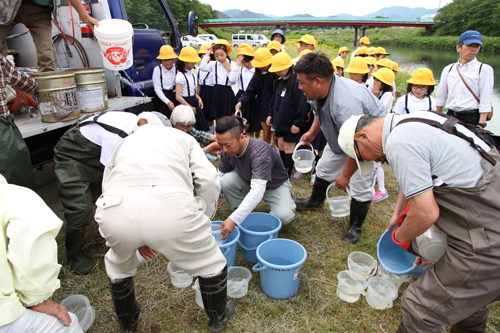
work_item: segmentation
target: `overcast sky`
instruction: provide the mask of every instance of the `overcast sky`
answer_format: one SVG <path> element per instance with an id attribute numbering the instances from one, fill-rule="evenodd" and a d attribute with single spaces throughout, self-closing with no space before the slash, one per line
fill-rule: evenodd
<path id="1" fill-rule="evenodd" d="M 413 8 L 417 7 L 432 8 L 438 8 L 440 0 L 422 0 L 410 3 L 399 0 L 387 0 L 383 1 L 365 0 L 347 0 L 343 1 L 321 0 L 280 0 L 276 1 L 262 0 L 243 1 L 217 0 L 202 0 L 199 2 L 210 4 L 214 10 L 223 11 L 233 9 L 247 10 L 268 15 L 284 16 L 288 16 L 307 13 L 317 17 L 329 16 L 344 13 L 359 16 L 366 15 L 375 12 L 384 7 L 400 6 L 404 6 Z M 441 7 L 453 1 L 451 0 L 441 0 Z"/>

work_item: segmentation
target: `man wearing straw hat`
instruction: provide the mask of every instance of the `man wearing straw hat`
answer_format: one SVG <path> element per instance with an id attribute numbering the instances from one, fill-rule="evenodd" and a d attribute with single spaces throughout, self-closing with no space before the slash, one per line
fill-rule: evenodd
<path id="1" fill-rule="evenodd" d="M 488 304 L 500 300 L 500 224 L 497 219 L 500 214 L 500 153 L 487 143 L 488 138 L 483 131 L 473 126 L 466 127 L 455 118 L 432 111 L 419 111 L 408 115 L 391 114 L 384 117 L 365 115 L 352 116 L 341 127 L 338 142 L 343 151 L 355 160 L 361 172 L 369 172 L 373 167 L 373 161 L 387 161 L 393 170 L 401 187 L 400 193 L 388 229 L 397 226 L 392 232 L 392 240 L 408 252 L 412 246 L 412 240 L 434 226 L 448 235 L 446 252 L 415 282 L 408 287 L 402 298 L 403 319 L 397 333 L 441 332 L 441 326 L 450 326 L 451 333 L 473 333 L 485 331 L 489 310 Z M 405 208 L 408 200 L 410 204 L 406 216 L 398 226 L 398 216 Z M 418 256 L 415 264 L 430 264 Z"/>

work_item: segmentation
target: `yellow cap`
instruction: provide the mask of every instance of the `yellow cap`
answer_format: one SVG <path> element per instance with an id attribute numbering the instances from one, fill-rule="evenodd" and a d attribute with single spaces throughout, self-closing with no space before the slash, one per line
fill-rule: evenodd
<path id="1" fill-rule="evenodd" d="M 294 63 L 290 56 L 286 53 L 284 52 L 280 52 L 275 55 L 272 60 L 272 66 L 270 67 L 269 72 L 278 72 L 286 69 L 291 67 Z"/>
<path id="2" fill-rule="evenodd" d="M 371 43 L 368 37 L 365 36 L 365 37 L 360 38 L 359 42 L 361 43 L 368 44 L 366 45 L 370 44 L 371 44 Z"/>
<path id="3" fill-rule="evenodd" d="M 397 62 L 393 61 L 391 63 L 391 67 L 390 67 L 394 72 L 394 70 L 398 72 L 400 72 L 404 70 L 400 68 L 399 67 L 399 66 Z"/>
<path id="4" fill-rule="evenodd" d="M 271 65 L 273 57 L 270 51 L 266 48 L 260 48 L 255 51 L 254 60 L 251 61 L 252 66 L 259 68 L 265 67 Z"/>
<path id="5" fill-rule="evenodd" d="M 302 42 L 306 44 L 315 45 L 316 45 L 316 41 L 314 37 L 308 34 L 306 34 L 300 38 L 299 43 Z"/>
<path id="6" fill-rule="evenodd" d="M 339 67 L 344 68 L 344 61 L 341 59 L 335 58 L 337 59 L 335 59 L 331 61 L 333 66 L 335 67 Z"/>
<path id="7" fill-rule="evenodd" d="M 282 49 L 281 43 L 277 41 L 272 41 L 267 44 L 267 48 L 268 50 L 272 50 L 272 49 L 276 50 L 280 52 Z"/>
<path id="8" fill-rule="evenodd" d="M 387 85 L 392 86 L 395 79 L 395 75 L 393 71 L 391 69 L 387 68 L 380 68 L 376 73 L 372 73 L 371 75 Z"/>
<path id="9" fill-rule="evenodd" d="M 373 55 L 374 53 L 375 47 L 369 47 L 367 50 L 367 54 L 369 55 Z"/>
<path id="10" fill-rule="evenodd" d="M 365 74 L 371 72 L 368 68 L 367 63 L 365 59 L 361 57 L 356 57 L 351 60 L 347 69 L 345 69 L 345 72 L 350 73 L 361 74 Z"/>
<path id="11" fill-rule="evenodd" d="M 435 83 L 433 76 L 433 72 L 430 69 L 426 68 L 418 68 L 414 73 L 411 79 L 406 82 L 413 84 L 422 85 L 436 85 L 436 81 Z"/>
<path id="12" fill-rule="evenodd" d="M 390 69 L 392 65 L 392 61 L 389 59 L 387 57 L 376 62 L 376 64 L 379 68 L 381 67 L 385 67 Z"/>
<path id="13" fill-rule="evenodd" d="M 345 51 L 348 51 L 348 48 L 346 47 L 340 47 L 339 51 L 338 52 L 339 54 Z"/>
<path id="14" fill-rule="evenodd" d="M 198 53 L 199 54 L 206 54 L 207 48 L 211 47 L 211 44 L 207 43 L 203 44 L 202 44 Z M 213 52 L 214 51 L 210 52 L 213 53 Z"/>
<path id="15" fill-rule="evenodd" d="M 181 49 L 178 59 L 184 62 L 188 62 L 192 63 L 193 62 L 197 62 L 201 60 L 201 59 L 198 55 L 196 50 L 192 47 L 186 46 Z"/>
<path id="16" fill-rule="evenodd" d="M 159 56 L 155 59 L 166 60 L 178 58 L 177 57 L 173 49 L 170 45 L 163 45 L 160 49 Z"/>
<path id="17" fill-rule="evenodd" d="M 251 56 L 253 57 L 255 53 L 252 47 L 248 44 L 243 44 L 238 47 L 238 55 L 244 55 Z"/>
<path id="18" fill-rule="evenodd" d="M 302 51 L 301 52 L 299 55 L 299 59 L 304 55 L 308 53 L 314 52 L 313 51 L 309 49 L 306 49 Z"/>
<path id="19" fill-rule="evenodd" d="M 230 53 L 232 52 L 232 48 L 228 42 L 226 42 L 228 41 L 224 39 L 220 39 L 214 44 L 217 45 L 225 45 L 227 49 L 227 52 Z"/>
<path id="20" fill-rule="evenodd" d="M 367 47 L 365 46 L 363 46 L 359 48 L 355 53 L 356 56 L 361 55 L 366 55 L 367 49 Z"/>
<path id="21" fill-rule="evenodd" d="M 374 64 L 378 61 L 373 57 L 369 56 L 370 57 L 366 57 L 364 58 L 368 65 L 376 65 Z"/>
<path id="22" fill-rule="evenodd" d="M 374 54 L 381 54 L 388 55 L 390 54 L 386 52 L 385 48 L 381 47 L 377 47 L 376 49 L 375 47 Z"/>

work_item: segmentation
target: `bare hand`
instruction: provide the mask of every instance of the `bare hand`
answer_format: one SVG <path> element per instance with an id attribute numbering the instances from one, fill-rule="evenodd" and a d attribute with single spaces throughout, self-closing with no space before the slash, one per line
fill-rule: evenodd
<path id="1" fill-rule="evenodd" d="M 170 101 L 167 105 L 167 107 L 170 109 L 168 110 L 173 110 L 175 107 L 174 103 Z"/>
<path id="2" fill-rule="evenodd" d="M 395 215 L 393 214 L 390 219 L 389 222 L 389 223 L 385 231 L 388 232 L 393 228 L 393 227 L 398 225 L 398 215 Z"/>
<path id="3" fill-rule="evenodd" d="M 151 249 L 150 247 L 146 246 L 140 246 L 138 250 L 140 255 L 146 260 L 151 259 L 155 257 L 157 251 Z"/>
<path id="4" fill-rule="evenodd" d="M 236 65 L 239 66 L 241 65 L 244 59 L 244 55 L 242 54 L 238 55 L 237 58 Z"/>
<path id="5" fill-rule="evenodd" d="M 204 105 L 202 100 L 199 96 L 198 99 L 200 109 L 203 109 L 204 107 Z"/>
<path id="6" fill-rule="evenodd" d="M 208 56 L 209 62 L 210 60 L 210 54 L 213 48 L 210 46 L 211 47 L 207 47 L 206 56 Z"/>
<path id="7" fill-rule="evenodd" d="M 300 141 L 302 141 L 307 145 L 308 145 L 314 140 L 315 136 L 310 132 L 305 132 L 300 139 Z"/>
<path id="8" fill-rule="evenodd" d="M 341 190 L 346 191 L 346 189 L 349 184 L 350 179 L 346 177 L 342 174 L 340 174 L 337 178 L 335 182 L 336 187 L 340 189 Z"/>
<path id="9" fill-rule="evenodd" d="M 266 123 L 268 126 L 272 126 L 272 117 L 270 116 L 269 115 L 266 121 Z"/>
<path id="10" fill-rule="evenodd" d="M 236 225 L 232 219 L 231 218 L 227 218 L 221 225 L 219 229 L 221 230 L 221 233 L 223 237 L 222 239 L 225 240 L 229 234 L 230 233 L 233 231 Z"/>
<path id="11" fill-rule="evenodd" d="M 241 109 L 242 105 L 242 103 L 240 102 L 238 102 L 235 107 L 235 111 L 237 111 Z"/>
<path id="12" fill-rule="evenodd" d="M 291 133 L 294 134 L 295 134 L 299 133 L 300 129 L 300 128 L 294 125 L 292 125 L 291 129 Z"/>
<path id="13" fill-rule="evenodd" d="M 66 327 L 69 327 L 71 323 L 71 318 L 66 308 L 55 302 L 48 299 L 43 302 L 39 304 L 33 306 L 28 308 L 34 311 L 47 314 L 56 316 L 57 318 L 61 320 Z"/>
<path id="14" fill-rule="evenodd" d="M 423 266 L 427 266 L 433 263 L 433 261 L 428 260 L 421 257 L 417 257 L 414 263 L 414 267 Z"/>
<path id="15" fill-rule="evenodd" d="M 222 63 L 222 64 L 228 73 L 231 71 L 231 67 L 230 63 L 226 60 L 226 61 Z"/>
<path id="16" fill-rule="evenodd" d="M 197 115 L 197 112 L 195 107 L 190 107 L 192 108 L 195 115 Z"/>

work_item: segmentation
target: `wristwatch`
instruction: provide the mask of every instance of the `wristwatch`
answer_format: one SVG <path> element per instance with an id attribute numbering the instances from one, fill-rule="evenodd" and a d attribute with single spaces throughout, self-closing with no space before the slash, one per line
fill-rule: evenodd
<path id="1" fill-rule="evenodd" d="M 486 128 L 487 124 L 486 122 L 484 123 L 479 123 L 477 124 L 483 128 Z"/>

